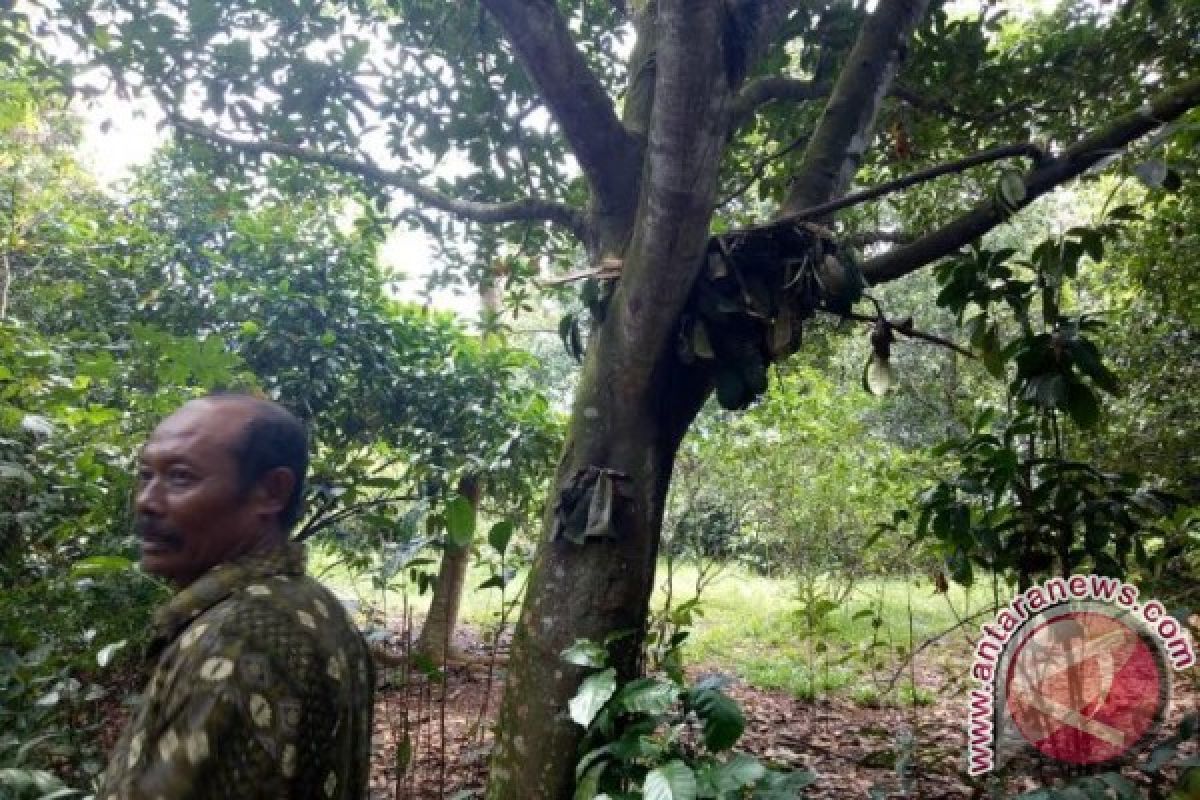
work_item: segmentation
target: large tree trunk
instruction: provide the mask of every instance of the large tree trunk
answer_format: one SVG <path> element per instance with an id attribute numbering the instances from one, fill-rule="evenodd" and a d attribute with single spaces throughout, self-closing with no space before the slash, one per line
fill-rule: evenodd
<path id="1" fill-rule="evenodd" d="M 559 487 L 588 466 L 602 465 L 626 476 L 617 480 L 618 493 L 628 492 L 614 508 L 615 537 L 575 543 L 565 538 L 551 539 L 555 510 L 547 511 L 546 534 L 536 555 L 525 604 L 515 636 L 489 787 L 490 798 L 562 798 L 571 796 L 574 764 L 582 730 L 566 716 L 567 702 L 577 689 L 584 671 L 562 662 L 560 652 L 581 637 L 601 642 L 613 634 L 626 634 L 609 649 L 619 673 L 627 678 L 636 673 L 651 593 L 665 500 L 675 456 L 682 434 L 704 400 L 706 387 L 688 381 L 685 374 L 672 368 L 651 391 L 639 391 L 624 384 L 604 357 L 607 348 L 594 345 L 583 380 L 573 426 L 555 480 Z"/>
<path id="2" fill-rule="evenodd" d="M 681 438 L 708 394 L 707 380 L 679 366 L 674 356 L 674 329 L 705 252 L 716 187 L 716 175 L 727 130 L 729 90 L 719 43 L 724 9 L 720 0 L 659 0 L 657 22 L 658 47 L 654 59 L 655 102 L 647 130 L 647 152 L 637 216 L 624 231 L 607 219 L 599 250 L 625 256 L 622 277 L 602 323 L 593 331 L 572 415 L 572 419 L 513 644 L 488 789 L 490 798 L 568 798 L 572 794 L 576 753 L 583 732 L 566 714 L 567 703 L 579 686 L 583 671 L 562 662 L 560 652 L 580 637 L 602 642 L 612 634 L 627 634 L 609 648 L 622 679 L 636 674 L 652 586 L 662 518 L 673 462 Z M 611 471 L 616 489 L 611 537 L 591 537 L 578 544 L 564 537 L 554 538 L 556 506 L 562 489 L 590 469 Z M 696 40 L 710 42 L 697 53 Z"/>

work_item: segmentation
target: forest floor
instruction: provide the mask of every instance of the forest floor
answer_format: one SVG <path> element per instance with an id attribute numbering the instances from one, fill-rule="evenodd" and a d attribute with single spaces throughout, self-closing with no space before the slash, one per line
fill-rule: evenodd
<path id="1" fill-rule="evenodd" d="M 756 688 L 736 674 L 728 691 L 741 704 L 748 725 L 737 747 L 781 768 L 807 768 L 819 776 L 804 797 L 820 799 L 877 797 L 970 798 L 986 796 L 982 785 L 969 779 L 963 771 L 965 702 L 960 679 L 951 674 L 953 664 L 928 662 L 915 667 L 916 685 L 926 690 L 927 704 L 907 707 L 866 705 L 833 692 L 815 700 L 798 698 L 794 692 Z M 401 686 L 397 675 L 386 676 L 376 701 L 376 737 L 370 800 L 463 800 L 482 796 L 490 744 L 490 724 L 494 719 L 503 680 L 502 666 L 488 673 L 489 649 L 472 626 L 462 625 L 454 644 L 472 663 L 448 669 L 445 684 L 413 679 Z M 1058 770 L 1027 760 L 1009 765 L 1003 796 L 1012 796 L 1047 783 Z M 1197 709 L 1198 696 L 1194 686 L 1181 679 L 1176 684 L 1171 713 L 1160 728 L 1160 738 L 1175 730 L 1184 712 Z M 695 677 L 722 669 L 721 664 L 689 669 Z M 906 762 L 905 752 L 911 752 L 911 765 L 902 778 L 895 765 Z M 1127 770 L 1126 774 L 1137 781 L 1137 771 Z"/>

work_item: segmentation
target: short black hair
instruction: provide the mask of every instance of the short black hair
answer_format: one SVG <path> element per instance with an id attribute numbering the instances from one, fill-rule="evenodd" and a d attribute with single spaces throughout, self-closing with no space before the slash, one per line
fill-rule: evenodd
<path id="1" fill-rule="evenodd" d="M 249 492 L 268 471 L 280 467 L 291 470 L 296 480 L 287 502 L 279 515 L 279 522 L 285 532 L 291 531 L 302 516 L 304 486 L 308 465 L 308 436 L 304 424 L 293 414 L 278 403 L 251 395 L 227 393 L 208 395 L 215 400 L 232 399 L 250 404 L 252 412 L 239 441 L 233 446 L 233 455 L 238 466 L 238 489 L 242 494 Z"/>

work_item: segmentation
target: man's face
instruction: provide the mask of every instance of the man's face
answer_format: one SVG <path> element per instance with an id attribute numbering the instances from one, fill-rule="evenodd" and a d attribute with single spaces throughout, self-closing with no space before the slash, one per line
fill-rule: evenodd
<path id="1" fill-rule="evenodd" d="M 262 521 L 253 491 L 239 497 L 238 469 L 233 450 L 251 417 L 244 407 L 215 400 L 198 400 L 188 404 L 160 424 L 141 451 L 136 500 L 136 530 L 141 542 L 141 563 L 144 570 L 184 587 L 215 565 L 236 558 L 254 546 L 262 535 Z"/>

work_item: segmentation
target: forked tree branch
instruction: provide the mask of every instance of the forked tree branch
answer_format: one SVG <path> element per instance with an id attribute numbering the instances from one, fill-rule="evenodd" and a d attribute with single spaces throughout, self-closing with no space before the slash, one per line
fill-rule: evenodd
<path id="1" fill-rule="evenodd" d="M 865 262 L 862 267 L 864 276 L 872 284 L 895 280 L 958 250 L 1007 220 L 1016 211 L 1027 206 L 1043 194 L 1078 176 L 1102 160 L 1120 152 L 1132 142 L 1200 105 L 1200 78 L 1195 78 L 1157 96 L 1141 107 L 1116 119 L 1109 124 L 1085 136 L 1058 156 L 1031 170 L 1023 177 L 1024 197 L 1007 209 L 994 199 L 986 201 L 952 222 L 919 238 L 910 244 L 898 247 Z"/>
<path id="2" fill-rule="evenodd" d="M 797 79 L 780 76 L 768 76 L 755 79 L 747 83 L 736 96 L 731 112 L 731 129 L 735 130 L 747 122 L 760 107 L 773 102 L 788 102 L 799 103 L 826 96 L 829 90 L 829 86 L 820 86 L 811 81 Z"/>
<path id="3" fill-rule="evenodd" d="M 823 204 L 836 197 L 848 187 L 866 149 L 878 110 L 894 79 L 911 33 L 924 14 L 928 0 L 880 0 L 877 8 L 867 19 L 839 75 L 831 96 L 807 149 L 782 209 L 783 215 Z"/>
<path id="4" fill-rule="evenodd" d="M 569 230 L 582 241 L 586 233 L 585 217 L 580 211 L 562 203 L 532 198 L 503 203 L 488 203 L 452 197 L 433 189 L 404 173 L 383 168 L 370 162 L 336 154 L 319 152 L 305 147 L 274 142 L 252 141 L 235 138 L 212 130 L 205 126 L 175 115 L 170 118 L 177 131 L 232 150 L 255 155 L 268 154 L 292 158 L 309 163 L 324 165 L 345 173 L 355 175 L 401 190 L 427 207 L 480 223 L 499 223 L 519 221 L 545 221 L 560 225 Z"/>
<path id="5" fill-rule="evenodd" d="M 589 68 L 555 3 L 542 0 L 482 0 L 482 4 L 498 22 L 562 130 L 579 165 L 603 208 L 619 208 L 632 201 L 640 172 L 640 150 L 636 140 L 621 123 L 606 90 Z"/>

